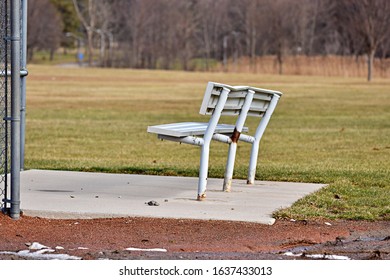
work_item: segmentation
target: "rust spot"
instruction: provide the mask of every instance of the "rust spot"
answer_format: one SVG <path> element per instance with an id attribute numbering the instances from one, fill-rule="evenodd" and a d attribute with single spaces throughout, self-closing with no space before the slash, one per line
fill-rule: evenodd
<path id="1" fill-rule="evenodd" d="M 202 201 L 206 198 L 206 194 L 204 193 L 199 195 L 198 195 L 197 199 L 198 201 Z"/>
<path id="2" fill-rule="evenodd" d="M 235 128 L 231 137 L 231 139 L 233 143 L 237 143 L 240 136 L 241 132 L 240 132 Z"/>

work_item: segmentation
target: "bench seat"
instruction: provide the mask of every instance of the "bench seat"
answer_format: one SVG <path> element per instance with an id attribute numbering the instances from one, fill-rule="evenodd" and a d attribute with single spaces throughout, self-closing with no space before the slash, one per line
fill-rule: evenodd
<path id="1" fill-rule="evenodd" d="M 197 136 L 204 135 L 206 130 L 208 126 L 208 123 L 200 122 L 179 122 L 181 123 L 176 123 L 157 125 L 148 127 L 147 132 L 152 133 L 171 136 L 176 137 Z M 232 134 L 235 128 L 235 125 L 223 124 L 218 124 L 215 129 L 214 133 L 227 134 Z M 248 132 L 248 127 L 243 127 L 243 132 Z"/>

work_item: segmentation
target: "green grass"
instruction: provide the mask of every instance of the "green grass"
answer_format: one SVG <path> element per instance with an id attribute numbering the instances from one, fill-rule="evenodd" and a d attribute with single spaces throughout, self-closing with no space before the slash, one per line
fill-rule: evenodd
<path id="1" fill-rule="evenodd" d="M 155 136 L 146 132 L 147 125 L 184 121 L 207 121 L 207 117 L 198 114 L 206 84 L 209 80 L 233 85 L 244 84 L 279 90 L 284 93 L 262 140 L 256 179 L 324 183 L 329 186 L 300 200 L 291 207 L 277 211 L 274 216 L 300 219 L 316 218 L 345 219 L 390 220 L 390 80 L 377 79 L 368 84 L 363 78 L 347 78 L 214 73 L 206 73 L 163 71 L 73 68 L 30 65 L 27 83 L 27 112 L 26 169 L 31 168 L 190 176 L 197 176 L 199 163 L 199 148 L 167 141 L 161 142 Z M 227 153 L 227 145 L 212 142 L 209 177 L 222 177 Z M 235 178 L 245 178 L 250 150 L 249 144 L 240 143 L 236 163 Z M 247 125 L 253 133 L 258 119 L 248 119 Z"/>

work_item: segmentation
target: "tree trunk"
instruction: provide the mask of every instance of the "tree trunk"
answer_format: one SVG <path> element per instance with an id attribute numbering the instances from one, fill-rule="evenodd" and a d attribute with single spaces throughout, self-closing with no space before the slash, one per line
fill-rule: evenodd
<path id="1" fill-rule="evenodd" d="M 33 60 L 34 54 L 34 48 L 30 47 L 28 47 L 27 56 L 27 58 L 28 56 L 27 61 L 30 62 Z"/>
<path id="2" fill-rule="evenodd" d="M 282 75 L 283 73 L 283 51 L 282 47 L 283 48 L 281 43 L 279 43 L 278 46 L 278 48 L 276 56 L 278 67 L 278 71 L 279 75 Z"/>
<path id="3" fill-rule="evenodd" d="M 51 48 L 50 51 L 50 56 L 49 60 L 52 61 L 54 60 L 54 56 L 56 49 L 55 48 Z"/>
<path id="4" fill-rule="evenodd" d="M 281 53 L 278 53 L 277 56 L 278 70 L 278 74 L 281 75 L 283 74 L 283 58 Z"/>
<path id="5" fill-rule="evenodd" d="M 228 42 L 228 38 L 226 34 L 223 38 L 223 68 L 224 72 L 227 72 L 228 70 L 227 54 Z"/>
<path id="6" fill-rule="evenodd" d="M 368 72 L 367 79 L 369 83 L 372 80 L 373 70 L 374 57 L 375 53 L 375 49 L 371 50 L 370 51 L 368 54 L 368 58 L 367 62 L 368 66 Z"/>
<path id="7" fill-rule="evenodd" d="M 88 45 L 88 65 L 91 66 L 92 66 L 93 62 L 93 30 L 90 28 L 89 27 L 87 31 Z"/>
<path id="8" fill-rule="evenodd" d="M 253 72 L 253 73 L 257 73 L 256 52 L 256 45 L 257 31 L 254 26 L 251 33 L 251 43 L 250 58 L 250 62 L 251 68 Z"/>

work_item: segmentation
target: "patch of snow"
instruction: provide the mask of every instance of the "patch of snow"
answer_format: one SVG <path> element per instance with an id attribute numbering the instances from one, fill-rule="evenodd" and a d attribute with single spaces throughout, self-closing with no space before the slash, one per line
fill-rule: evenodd
<path id="1" fill-rule="evenodd" d="M 28 248 L 31 250 L 36 250 L 47 249 L 50 247 L 41 244 L 37 242 L 33 242 L 33 243 L 30 244 L 30 243 L 25 244 L 30 246 Z"/>
<path id="2" fill-rule="evenodd" d="M 320 254 L 312 254 L 314 255 L 309 255 L 310 258 L 320 259 L 337 260 L 350 260 L 350 258 L 345 256 L 332 255 Z"/>
<path id="3" fill-rule="evenodd" d="M 26 243 L 26 246 L 27 244 L 29 250 L 23 250 L 16 252 L 6 251 L 0 252 L 0 254 L 5 255 L 13 255 L 18 256 L 23 258 L 27 258 L 43 260 L 79 260 L 83 259 L 81 257 L 71 256 L 67 254 L 51 254 L 56 251 L 55 250 L 47 246 L 41 244 L 37 242 L 34 242 L 30 243 Z M 60 250 L 64 249 L 64 248 L 60 246 L 56 246 L 55 248 L 56 250 Z"/>
<path id="4" fill-rule="evenodd" d="M 44 248 L 46 249 L 42 249 L 34 252 L 34 253 L 39 254 L 52 253 L 56 251 L 50 248 Z"/>
<path id="5" fill-rule="evenodd" d="M 159 248 L 145 249 L 137 248 L 129 247 L 131 248 L 127 248 L 124 250 L 131 251 L 140 251 L 155 252 L 168 252 L 166 251 L 168 250 Z"/>
<path id="6" fill-rule="evenodd" d="M 36 259 L 45 260 L 81 260 L 81 258 L 80 257 L 72 256 L 65 254 L 44 254 L 49 251 L 53 252 L 55 250 L 47 249 L 43 249 L 39 251 L 32 252 L 28 250 L 24 250 L 17 252 L 10 252 L 8 251 L 0 252 L 0 254 L 7 255 L 13 255 L 21 257 Z"/>
<path id="7" fill-rule="evenodd" d="M 319 259 L 336 260 L 351 260 L 349 257 L 345 256 L 332 255 L 322 254 L 314 254 L 310 255 L 306 254 L 304 255 L 301 253 L 295 254 L 291 252 L 287 252 L 283 254 L 286 256 L 297 257 L 301 257 L 303 256 L 308 258 Z"/>

